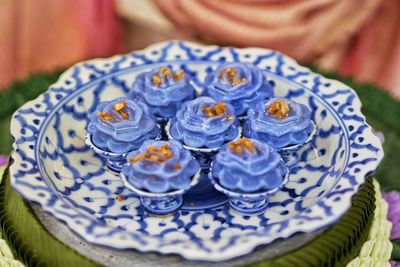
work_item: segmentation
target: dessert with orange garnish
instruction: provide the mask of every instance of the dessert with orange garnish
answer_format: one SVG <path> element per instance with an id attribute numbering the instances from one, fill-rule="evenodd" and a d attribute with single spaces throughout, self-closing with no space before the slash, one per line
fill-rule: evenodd
<path id="1" fill-rule="evenodd" d="M 194 100 L 185 102 L 177 113 L 176 118 L 172 120 L 169 134 L 172 138 L 181 142 L 186 146 L 196 148 L 217 148 L 226 143 L 238 137 L 239 133 L 237 119 L 235 115 L 233 106 L 227 103 L 217 101 L 209 97 L 199 97 Z"/>
<path id="2" fill-rule="evenodd" d="M 126 186 L 141 196 L 141 205 L 149 212 L 160 215 L 172 212 L 179 208 L 182 203 L 182 194 L 192 187 L 197 182 L 199 169 L 199 164 L 191 155 L 189 151 L 185 150 L 181 144 L 177 141 L 158 141 L 151 140 L 144 142 L 139 149 L 128 154 L 127 159 L 127 163 L 121 171 L 121 175 Z"/>
<path id="3" fill-rule="evenodd" d="M 281 153 L 285 160 L 289 150 L 293 157 L 294 156 L 292 152 L 296 152 L 306 143 L 310 141 L 310 139 L 315 131 L 315 126 L 311 119 L 311 112 L 307 106 L 289 99 L 280 97 L 276 97 L 269 100 L 260 102 L 256 107 L 249 110 L 247 118 L 243 126 L 243 135 L 247 137 L 257 139 L 266 143 Z"/>
<path id="4" fill-rule="evenodd" d="M 288 174 L 288 170 L 280 156 L 273 148 L 258 140 L 245 138 L 241 138 L 235 141 L 232 141 L 220 148 L 213 161 L 210 175 L 217 190 L 221 191 L 230 197 L 230 203 L 232 208 L 241 213 L 249 215 L 254 214 L 263 213 L 268 205 L 268 196 L 278 190 L 284 183 Z"/>
<path id="5" fill-rule="evenodd" d="M 125 98 L 118 98 L 111 101 L 106 101 L 99 104 L 94 112 L 90 116 L 90 122 L 87 128 L 89 142 L 95 151 L 103 155 L 122 155 L 139 148 L 143 142 L 150 139 L 159 138 L 160 131 L 156 124 L 155 119 L 150 113 L 147 106 L 144 103 L 131 101 Z M 113 170 L 118 170 L 118 166 L 114 166 Z"/>
<path id="6" fill-rule="evenodd" d="M 215 71 L 208 74 L 205 80 L 205 88 L 203 94 L 211 97 L 219 101 L 229 103 L 234 106 L 236 115 L 239 116 L 245 115 L 248 109 L 254 106 L 261 101 L 273 97 L 274 92 L 273 87 L 269 84 L 261 70 L 254 65 L 247 63 L 235 62 L 220 64 Z"/>
<path id="7" fill-rule="evenodd" d="M 148 72 L 140 73 L 136 79 L 132 89 L 128 94 L 128 98 L 135 100 L 139 99 L 148 105 L 151 113 L 155 115 L 160 121 L 166 120 L 175 116 L 176 112 L 185 101 L 193 99 L 195 96 L 195 90 L 190 81 L 190 76 L 183 70 L 175 70 L 167 66 L 162 66 Z"/>

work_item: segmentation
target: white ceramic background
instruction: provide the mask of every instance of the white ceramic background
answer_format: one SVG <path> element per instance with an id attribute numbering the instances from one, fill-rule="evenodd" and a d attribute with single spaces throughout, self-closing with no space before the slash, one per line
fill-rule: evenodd
<path id="1" fill-rule="evenodd" d="M 353 91 L 342 83 L 324 78 L 299 65 L 291 59 L 273 51 L 253 48 L 242 49 L 207 46 L 177 41 L 171 41 L 154 45 L 142 51 L 106 59 L 97 59 L 78 64 L 66 71 L 48 92 L 27 103 L 14 114 L 11 129 L 15 139 L 12 165 L 10 171 L 13 186 L 24 198 L 41 206 L 45 210 L 64 222 L 73 230 L 89 242 L 116 248 L 132 248 L 142 251 L 154 251 L 166 254 L 173 253 L 194 260 L 222 261 L 249 253 L 258 245 L 270 243 L 279 238 L 286 238 L 298 232 L 312 232 L 336 222 L 350 207 L 352 197 L 368 175 L 376 169 L 383 155 L 382 148 L 378 140 L 372 133 L 360 111 L 361 104 Z M 172 216 L 162 218 L 148 216 L 140 206 L 138 200 L 131 191 L 123 187 L 122 181 L 105 167 L 105 161 L 90 150 L 84 143 L 85 129 L 88 122 L 87 116 L 100 101 L 108 100 L 125 95 L 133 83 L 137 74 L 155 67 L 169 64 L 177 68 L 182 68 L 193 77 L 194 84 L 200 91 L 205 74 L 223 61 L 240 61 L 253 63 L 265 71 L 266 79 L 274 86 L 276 95 L 285 96 L 309 106 L 313 111 L 313 119 L 318 127 L 316 139 L 301 150 L 301 162 L 291 171 L 288 184 L 271 199 L 271 205 L 265 214 L 250 217 L 236 214 L 226 206 L 217 209 L 191 212 L 181 211 Z M 118 202 L 118 196 L 122 196 L 123 200 Z"/>

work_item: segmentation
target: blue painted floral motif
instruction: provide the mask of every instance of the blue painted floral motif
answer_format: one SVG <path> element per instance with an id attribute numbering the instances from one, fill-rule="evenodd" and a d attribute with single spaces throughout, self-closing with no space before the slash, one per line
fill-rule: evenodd
<path id="1" fill-rule="evenodd" d="M 199 171 L 199 164 L 191 155 L 189 151 L 185 150 L 179 142 L 174 140 L 168 141 L 156 141 L 151 140 L 144 142 L 139 149 L 128 154 L 128 163 L 123 167 L 122 172 L 127 178 L 127 179 L 134 187 L 154 193 L 164 193 L 177 190 L 186 190 L 190 188 L 191 178 Z"/>
<path id="2" fill-rule="evenodd" d="M 216 148 L 227 142 L 237 138 L 239 133 L 238 128 L 239 124 L 234 113 L 234 108 L 229 104 L 218 102 L 209 97 L 199 97 L 194 100 L 185 102 L 177 113 L 176 118 L 172 120 L 170 134 L 173 139 L 180 141 L 187 146 L 197 148 Z M 214 111 L 207 112 L 207 108 L 218 109 L 219 104 L 223 105 L 221 113 L 211 113 Z"/>
<path id="3" fill-rule="evenodd" d="M 305 105 L 298 103 L 286 98 L 277 97 L 269 100 L 258 103 L 254 109 L 249 109 L 247 118 L 244 123 L 243 128 L 243 135 L 250 138 L 254 138 L 264 142 L 276 149 L 280 149 L 287 146 L 294 145 L 301 145 L 305 143 L 314 127 L 311 120 L 311 111 Z M 287 114 L 287 117 L 279 118 L 274 114 L 270 114 L 268 110 L 271 104 L 278 103 L 282 100 L 288 104 L 289 110 Z"/>
<path id="4" fill-rule="evenodd" d="M 146 105 L 141 102 L 136 102 L 123 98 L 118 98 L 111 101 L 104 101 L 97 106 L 95 111 L 90 114 L 90 119 L 91 123 L 88 125 L 87 130 L 91 135 L 92 141 L 95 145 L 104 150 L 116 153 L 126 153 L 139 148 L 145 140 L 151 139 L 157 137 L 159 134 L 159 130 Z M 127 103 L 122 112 L 115 111 L 115 105 L 121 103 Z M 126 116 L 125 119 L 122 115 Z"/>
<path id="5" fill-rule="evenodd" d="M 212 174 L 219 184 L 225 188 L 236 192 L 251 193 L 266 191 L 275 189 L 281 186 L 286 175 L 287 169 L 279 154 L 269 146 L 259 141 L 255 140 L 242 138 L 235 142 L 231 142 L 221 147 L 213 162 L 212 170 Z"/>
<path id="6" fill-rule="evenodd" d="M 195 95 L 195 90 L 190 81 L 190 76 L 182 70 L 176 72 L 171 68 L 167 66 L 162 67 L 158 67 L 148 72 L 145 72 L 138 75 L 135 81 L 132 89 L 128 94 L 128 99 L 141 99 L 149 106 L 151 113 L 160 118 L 173 118 L 183 102 L 193 99 Z"/>
<path id="7" fill-rule="evenodd" d="M 236 116 L 245 115 L 248 109 L 262 100 L 270 98 L 274 95 L 273 89 L 266 79 L 261 70 L 254 65 L 247 63 L 235 62 L 233 63 L 225 63 L 218 66 L 215 72 L 211 72 L 206 76 L 204 95 L 210 96 L 218 101 L 222 101 L 234 105 Z"/>

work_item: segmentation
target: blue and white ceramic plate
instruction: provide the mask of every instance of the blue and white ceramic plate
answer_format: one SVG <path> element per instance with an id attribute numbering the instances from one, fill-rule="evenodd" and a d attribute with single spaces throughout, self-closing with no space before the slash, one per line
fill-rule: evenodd
<path id="1" fill-rule="evenodd" d="M 363 183 L 366 176 L 374 172 L 383 156 L 381 144 L 373 134 L 360 111 L 361 104 L 354 91 L 342 83 L 324 78 L 299 65 L 292 59 L 273 51 L 254 48 L 241 49 L 202 45 L 177 41 L 173 41 L 154 45 L 142 51 L 106 59 L 96 59 L 78 64 L 67 70 L 49 90 L 34 100 L 27 103 L 14 114 L 11 127 L 12 134 L 15 139 L 12 165 L 10 171 L 13 187 L 26 199 L 41 206 L 45 210 L 64 222 L 75 232 L 89 242 L 120 249 L 132 248 L 144 252 L 153 251 L 165 254 L 177 254 L 192 260 L 222 261 L 247 254 L 260 245 L 268 244 L 279 238 L 287 238 L 298 232 L 312 232 L 335 223 L 350 207 L 352 197 Z M 105 167 L 105 161 L 90 150 L 85 144 L 85 130 L 89 115 L 100 101 L 108 100 L 125 95 L 139 73 L 157 66 L 168 64 L 182 68 L 192 76 L 197 89 L 201 90 L 205 74 L 224 61 L 240 61 L 253 63 L 264 70 L 266 77 L 279 96 L 285 96 L 307 105 L 312 109 L 312 117 L 318 128 L 316 138 L 301 150 L 300 161 L 291 171 L 288 183 L 271 198 L 271 204 L 266 213 L 258 216 L 240 216 L 225 206 L 214 209 L 191 211 L 179 211 L 175 215 L 163 218 L 148 216 L 143 210 L 134 194 L 123 186 L 122 181 Z"/>

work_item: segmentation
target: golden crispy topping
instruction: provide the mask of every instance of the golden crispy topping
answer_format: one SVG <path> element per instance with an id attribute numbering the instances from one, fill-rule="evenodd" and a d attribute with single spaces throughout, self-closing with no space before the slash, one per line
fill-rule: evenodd
<path id="1" fill-rule="evenodd" d="M 182 167 L 181 166 L 178 162 L 177 164 L 173 164 L 175 165 L 173 166 L 175 170 L 181 170 Z"/>
<path id="2" fill-rule="evenodd" d="M 232 82 L 235 86 L 238 85 L 239 85 L 247 81 L 247 79 L 246 78 L 243 78 L 239 79 L 233 79 L 233 82 Z"/>
<path id="3" fill-rule="evenodd" d="M 244 149 L 246 149 L 250 154 L 254 153 L 256 149 L 254 145 L 250 139 L 245 138 L 241 138 L 236 141 L 237 142 L 233 141 L 228 144 L 228 148 L 232 151 L 241 156 L 243 153 Z"/>
<path id="4" fill-rule="evenodd" d="M 170 77 L 172 77 L 173 74 L 170 70 L 165 67 L 161 67 L 159 72 L 165 76 Z"/>
<path id="5" fill-rule="evenodd" d="M 225 113 L 226 111 L 226 104 L 223 102 L 218 102 L 214 107 L 214 108 L 216 115 L 221 115 Z"/>
<path id="6" fill-rule="evenodd" d="M 113 110 L 114 108 L 114 111 L 118 112 L 123 110 L 126 106 L 126 102 L 124 101 L 120 101 L 122 102 L 119 102 L 115 104 L 114 105 Z"/>
<path id="7" fill-rule="evenodd" d="M 153 84 L 157 86 L 160 86 L 162 82 L 162 79 L 157 75 L 153 75 L 152 80 Z"/>
<path id="8" fill-rule="evenodd" d="M 254 144 L 252 143 L 250 139 L 241 139 L 237 142 L 242 142 L 242 144 L 250 153 L 254 153 L 255 147 L 254 149 Z"/>
<path id="9" fill-rule="evenodd" d="M 157 86 L 160 86 L 163 82 L 162 76 L 163 77 L 172 77 L 175 81 L 179 81 L 182 80 L 185 74 L 186 73 L 182 70 L 179 70 L 179 71 L 175 73 L 167 68 L 167 67 L 164 66 L 159 69 L 159 74 L 157 74 L 153 75 L 152 80 L 153 84 Z"/>
<path id="10" fill-rule="evenodd" d="M 236 146 L 236 144 L 233 140 L 232 142 L 228 143 L 228 147 L 230 150 L 234 150 Z"/>
<path id="11" fill-rule="evenodd" d="M 237 74 L 237 70 L 233 68 L 227 68 L 226 70 L 225 68 L 225 73 L 230 77 L 235 77 Z"/>
<path id="12" fill-rule="evenodd" d="M 287 103 L 284 99 L 282 99 L 268 105 L 268 114 L 270 115 L 274 115 L 279 120 L 281 120 L 287 117 L 291 109 Z"/>
<path id="13" fill-rule="evenodd" d="M 159 149 L 153 146 L 148 146 L 147 149 L 148 152 L 152 152 L 157 153 Z"/>
<path id="14" fill-rule="evenodd" d="M 168 149 L 164 149 L 166 150 L 161 151 L 161 153 L 163 156 L 167 158 L 171 158 L 172 156 L 172 151 Z"/>
<path id="15" fill-rule="evenodd" d="M 202 108 L 203 112 L 208 116 L 206 117 L 213 117 L 225 114 L 227 107 L 226 108 L 226 103 L 222 102 L 219 102 L 214 105 L 207 106 L 203 106 Z"/>
<path id="16" fill-rule="evenodd" d="M 113 107 L 113 110 L 119 113 L 119 114 L 124 120 L 128 120 L 129 118 L 129 113 L 123 111 L 126 107 L 127 105 L 125 101 L 120 101 L 122 102 L 115 103 Z"/>
<path id="17" fill-rule="evenodd" d="M 139 154 L 134 157 L 130 158 L 129 161 L 130 162 L 134 164 L 140 161 L 147 160 L 153 162 L 157 162 L 162 163 L 166 161 L 172 157 L 173 155 L 172 151 L 170 149 L 168 144 L 165 144 L 160 147 L 151 146 L 147 146 L 146 151 L 146 152 Z"/>
<path id="18" fill-rule="evenodd" d="M 135 163 L 139 162 L 140 161 L 141 161 L 146 158 L 145 153 L 137 155 L 136 156 L 129 159 L 129 162 L 134 164 Z"/>
<path id="19" fill-rule="evenodd" d="M 128 120 L 129 118 L 129 114 L 127 112 L 121 111 L 119 113 L 124 120 Z"/>
<path id="20" fill-rule="evenodd" d="M 120 202 L 122 202 L 124 198 L 123 197 L 122 195 L 118 195 L 117 197 L 117 201 Z"/>
<path id="21" fill-rule="evenodd" d="M 228 79 L 228 80 L 232 82 L 234 78 L 235 78 L 237 74 L 237 70 L 233 68 L 230 67 L 230 68 L 225 69 L 220 71 L 218 75 L 220 79 L 221 78 L 222 78 L 226 75 Z"/>
<path id="22" fill-rule="evenodd" d="M 230 67 L 219 72 L 219 75 L 218 73 L 219 78 L 223 78 L 226 74 L 227 81 L 231 83 L 232 85 L 236 86 L 241 84 L 247 81 L 247 79 L 243 77 L 242 78 L 238 77 L 237 78 L 238 72 L 236 69 Z"/>
<path id="23" fill-rule="evenodd" d="M 174 74 L 174 78 L 177 82 L 178 81 L 182 80 L 185 74 L 186 73 L 182 70 L 180 70 Z"/>
<path id="24" fill-rule="evenodd" d="M 235 151 L 236 154 L 241 155 L 243 154 L 243 150 L 242 146 L 238 145 L 240 146 L 236 146 L 234 151 Z"/>
<path id="25" fill-rule="evenodd" d="M 100 118 L 107 121 L 111 121 L 115 119 L 114 118 L 113 115 L 110 114 L 106 112 L 99 112 L 95 115 Z"/>
<path id="26" fill-rule="evenodd" d="M 150 155 L 149 159 L 151 160 L 149 161 L 158 162 L 162 159 L 158 156 L 159 155 L 154 154 Z"/>

